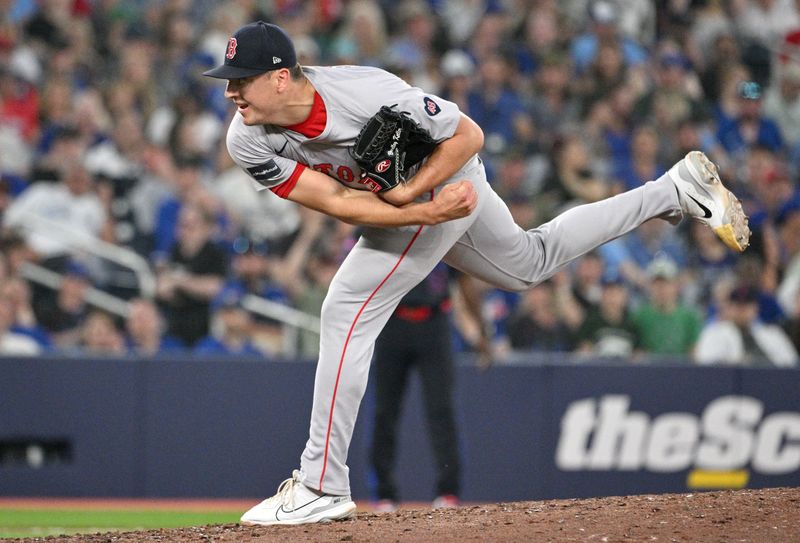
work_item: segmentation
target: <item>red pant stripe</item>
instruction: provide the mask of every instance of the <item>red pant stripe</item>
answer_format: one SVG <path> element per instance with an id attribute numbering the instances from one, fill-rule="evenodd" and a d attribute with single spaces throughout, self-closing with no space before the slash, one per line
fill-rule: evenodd
<path id="1" fill-rule="evenodd" d="M 423 229 L 423 226 L 420 226 L 399 258 L 396 264 L 370 295 L 360 308 L 352 323 L 345 341 L 338 368 L 330 410 L 323 460 L 323 466 L 319 482 L 319 491 L 322 491 L 322 485 L 326 470 L 329 445 L 335 402 L 342 369 L 348 345 L 354 329 L 360 317 L 367 305 L 379 290 L 387 281 L 399 266 L 402 261 Z"/>

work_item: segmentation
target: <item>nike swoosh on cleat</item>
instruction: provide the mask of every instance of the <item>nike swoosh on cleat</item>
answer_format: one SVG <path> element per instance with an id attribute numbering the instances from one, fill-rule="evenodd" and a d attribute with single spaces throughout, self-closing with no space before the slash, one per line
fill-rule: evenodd
<path id="1" fill-rule="evenodd" d="M 711 210 L 696 199 L 689 194 L 685 194 L 696 203 L 701 209 L 704 213 L 704 218 L 708 218 L 712 217 L 712 213 Z"/>
<path id="2" fill-rule="evenodd" d="M 276 519 L 280 520 L 277 514 L 278 512 L 282 513 L 289 514 L 293 513 L 310 505 L 313 504 L 321 499 L 321 497 L 318 497 L 305 504 L 295 508 L 291 510 L 284 509 L 283 503 L 276 512 Z"/>

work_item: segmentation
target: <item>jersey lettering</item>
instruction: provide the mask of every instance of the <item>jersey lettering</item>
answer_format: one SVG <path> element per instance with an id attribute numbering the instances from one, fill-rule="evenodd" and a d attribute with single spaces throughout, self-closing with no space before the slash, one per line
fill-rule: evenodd
<path id="1" fill-rule="evenodd" d="M 348 182 L 352 181 L 355 177 L 354 173 L 349 167 L 345 166 L 339 166 L 337 170 L 337 176 L 341 181 Z"/>
<path id="2" fill-rule="evenodd" d="M 350 182 L 355 179 L 355 175 L 352 169 L 346 166 L 342 165 L 336 168 L 336 177 L 343 182 Z M 334 164 L 329 163 L 320 163 L 312 166 L 313 169 L 320 172 L 333 177 Z"/>
<path id="3" fill-rule="evenodd" d="M 330 175 L 333 168 L 333 165 L 330 163 L 322 163 L 320 164 L 316 164 L 312 166 L 313 169 L 327 175 Z"/>

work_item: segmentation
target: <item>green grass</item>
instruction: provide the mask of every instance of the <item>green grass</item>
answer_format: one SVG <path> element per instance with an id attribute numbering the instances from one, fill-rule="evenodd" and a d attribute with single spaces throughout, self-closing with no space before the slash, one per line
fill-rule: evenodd
<path id="1" fill-rule="evenodd" d="M 232 523 L 238 520 L 240 513 L 232 512 L 196 512 L 137 510 L 70 510 L 0 509 L 0 538 L 43 537 L 50 535 L 61 535 L 79 533 L 89 533 L 113 531 L 125 531 Z"/>

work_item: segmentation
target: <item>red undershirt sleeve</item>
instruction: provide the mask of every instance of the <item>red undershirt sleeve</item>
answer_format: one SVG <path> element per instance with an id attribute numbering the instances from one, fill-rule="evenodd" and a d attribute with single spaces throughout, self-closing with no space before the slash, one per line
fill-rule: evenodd
<path id="1" fill-rule="evenodd" d="M 269 189 L 278 196 L 282 198 L 287 198 L 295 186 L 301 174 L 306 168 L 305 164 L 297 163 L 295 168 L 289 178 L 289 179 L 284 182 Z"/>

